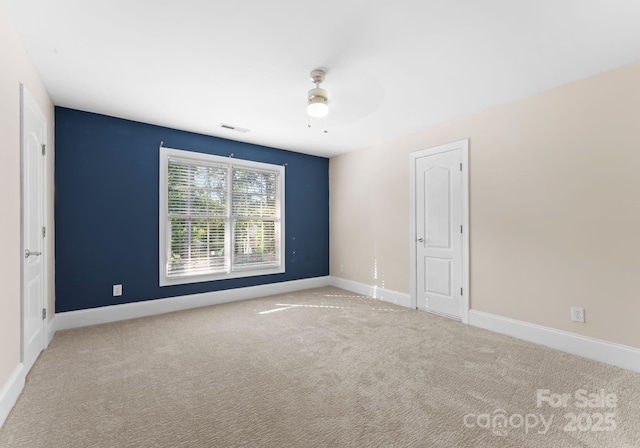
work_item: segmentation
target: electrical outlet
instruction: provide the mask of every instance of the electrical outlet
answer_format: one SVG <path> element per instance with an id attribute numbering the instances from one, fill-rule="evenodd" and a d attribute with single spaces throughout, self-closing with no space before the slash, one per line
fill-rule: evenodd
<path id="1" fill-rule="evenodd" d="M 575 307 L 571 307 L 571 317 L 572 321 L 576 322 L 585 323 L 584 308 Z"/>
<path id="2" fill-rule="evenodd" d="M 121 296 L 123 288 L 122 289 L 122 284 L 115 284 L 117 285 L 113 285 L 113 296 Z"/>
<path id="3" fill-rule="evenodd" d="M 340 272 L 344 272 L 344 265 L 342 264 L 340 264 L 339 269 Z"/>

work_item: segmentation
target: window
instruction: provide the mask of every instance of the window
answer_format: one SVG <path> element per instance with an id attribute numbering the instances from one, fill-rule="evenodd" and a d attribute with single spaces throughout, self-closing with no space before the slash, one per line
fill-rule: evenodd
<path id="1" fill-rule="evenodd" d="M 284 273 L 284 168 L 279 166 L 161 147 L 160 154 L 160 284 L 162 286 L 277 273 Z"/>

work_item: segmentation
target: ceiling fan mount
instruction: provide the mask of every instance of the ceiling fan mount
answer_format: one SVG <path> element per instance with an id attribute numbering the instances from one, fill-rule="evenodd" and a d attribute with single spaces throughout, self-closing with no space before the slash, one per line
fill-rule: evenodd
<path id="1" fill-rule="evenodd" d="M 320 69 L 316 69 L 311 71 L 311 82 L 318 84 L 324 82 L 325 78 L 325 72 Z"/>

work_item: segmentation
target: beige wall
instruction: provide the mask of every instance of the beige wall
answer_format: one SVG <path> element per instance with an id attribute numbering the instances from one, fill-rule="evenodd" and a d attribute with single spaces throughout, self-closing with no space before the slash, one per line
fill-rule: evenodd
<path id="1" fill-rule="evenodd" d="M 49 215 L 48 226 L 49 230 L 47 250 L 49 265 L 48 281 L 49 287 L 48 307 L 52 318 L 54 308 L 53 247 L 53 179 L 54 107 L 37 73 L 16 34 L 3 6 L 0 3 L 0 96 L 0 192 L 0 246 L 2 252 L 0 262 L 0 389 L 20 362 L 20 337 L 21 321 L 20 274 L 22 261 L 20 242 L 21 237 L 20 218 L 20 82 L 24 84 L 36 101 L 47 118 L 49 151 L 48 163 L 49 189 Z"/>
<path id="2" fill-rule="evenodd" d="M 640 285 L 637 280 L 640 269 L 640 62 L 455 121 L 437 125 L 389 142 L 331 159 L 330 166 L 331 275 L 401 292 L 409 293 L 409 152 L 470 137 L 471 304 L 470 308 L 640 348 L 640 326 L 635 322 L 640 314 Z M 587 324 L 570 322 L 570 306 L 584 306 Z"/>

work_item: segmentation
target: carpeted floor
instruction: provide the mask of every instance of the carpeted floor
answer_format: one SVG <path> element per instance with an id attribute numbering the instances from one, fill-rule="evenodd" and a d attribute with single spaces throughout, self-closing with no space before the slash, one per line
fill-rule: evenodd
<path id="1" fill-rule="evenodd" d="M 26 387 L 0 433 L 0 447 L 50 448 L 99 447 L 570 447 L 640 447 L 640 375 L 441 318 L 328 287 L 318 289 L 61 332 L 57 333 L 49 349 L 42 353 L 28 377 Z M 610 395 L 603 401 L 585 394 Z"/>

